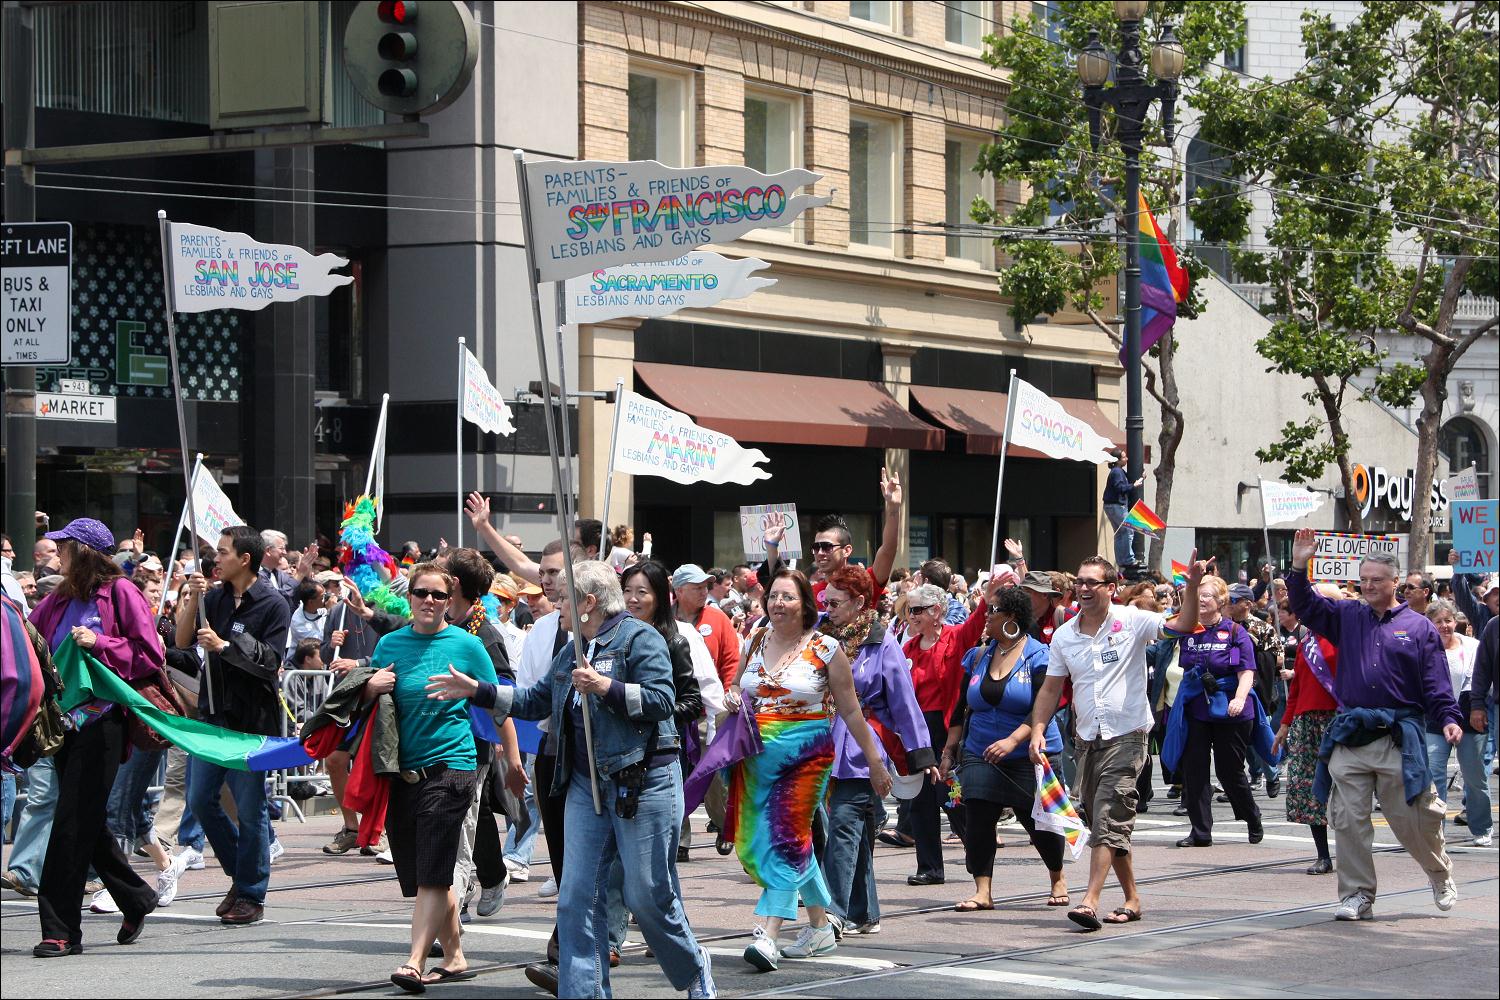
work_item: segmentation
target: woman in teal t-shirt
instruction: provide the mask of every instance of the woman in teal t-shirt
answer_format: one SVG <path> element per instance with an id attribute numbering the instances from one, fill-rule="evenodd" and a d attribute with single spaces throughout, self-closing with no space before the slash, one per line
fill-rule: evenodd
<path id="1" fill-rule="evenodd" d="M 431 562 L 412 567 L 408 595 L 412 610 L 412 624 L 380 639 L 370 661 L 381 667 L 366 684 L 366 697 L 389 693 L 394 698 L 399 731 L 401 778 L 392 780 L 386 821 L 388 839 L 403 896 L 415 898 L 409 961 L 392 975 L 392 982 L 408 992 L 423 993 L 427 984 L 464 975 L 468 966 L 461 949 L 458 905 L 451 888 L 462 826 L 476 792 L 476 752 L 466 700 L 448 702 L 429 699 L 425 690 L 428 677 L 452 667 L 481 681 L 498 682 L 490 659 L 480 639 L 446 621 L 444 613 L 454 585 L 447 572 Z M 433 940 L 440 942 L 448 964 L 424 976 L 424 963 Z"/>

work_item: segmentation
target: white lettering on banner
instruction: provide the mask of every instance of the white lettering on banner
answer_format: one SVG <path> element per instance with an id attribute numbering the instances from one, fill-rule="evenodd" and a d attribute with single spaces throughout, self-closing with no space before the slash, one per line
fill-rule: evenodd
<path id="1" fill-rule="evenodd" d="M 1410 522 L 1413 501 L 1415 474 L 1413 470 L 1408 470 L 1404 476 L 1394 476 L 1383 467 L 1355 464 L 1352 471 L 1353 493 L 1360 506 L 1362 516 L 1368 516 L 1378 507 L 1385 507 L 1404 521 Z M 1445 511 L 1453 497 L 1446 491 L 1444 481 L 1434 478 L 1431 488 L 1429 510 L 1434 513 Z"/>
<path id="2" fill-rule="evenodd" d="M 1359 564 L 1367 556 L 1373 554 L 1387 554 L 1395 557 L 1402 566 L 1406 565 L 1407 535 L 1375 535 L 1317 531 L 1315 535 L 1318 549 L 1308 565 L 1308 578 L 1315 583 L 1323 582 L 1346 583 L 1359 581 Z"/>
<path id="3" fill-rule="evenodd" d="M 665 262 L 629 264 L 599 270 L 567 280 L 567 320 L 571 323 L 601 322 L 620 317 L 663 317 L 684 308 L 705 308 L 723 300 L 743 297 L 775 284 L 775 279 L 756 277 L 752 274 L 771 265 L 755 258 L 731 259 L 709 251 L 696 251 Z"/>
<path id="4" fill-rule="evenodd" d="M 832 196 L 793 195 L 789 193 L 819 180 L 821 175 L 798 168 L 769 176 L 743 166 L 668 167 L 654 160 L 617 162 L 541 160 L 525 163 L 534 254 L 540 282 L 560 280 L 619 265 L 670 260 L 707 243 L 725 243 L 755 229 L 788 225 L 807 209 L 830 203 Z"/>
<path id="5" fill-rule="evenodd" d="M 686 415 L 627 390 L 620 397 L 619 431 L 614 458 L 615 470 L 626 474 L 659 476 L 683 484 L 707 483 L 748 485 L 772 475 L 757 465 L 769 459 L 760 449 L 744 448 L 728 435 L 699 426 Z"/>
<path id="6" fill-rule="evenodd" d="M 1265 522 L 1268 526 L 1300 519 L 1318 510 L 1324 501 L 1323 494 L 1275 481 L 1261 480 L 1259 484 Z"/>
<path id="7" fill-rule="evenodd" d="M 213 476 L 205 466 L 198 464 L 193 477 L 193 510 L 196 521 L 195 532 L 200 539 L 211 545 L 216 544 L 220 536 L 226 528 L 246 523 L 234 510 L 229 499 Z"/>
<path id="8" fill-rule="evenodd" d="M 169 222 L 169 259 L 172 272 L 172 308 L 178 313 L 194 313 L 223 308 L 258 311 L 273 303 L 294 301 L 309 295 L 325 295 L 353 281 L 353 276 L 329 273 L 348 264 L 348 259 L 329 253 L 315 255 L 296 246 L 258 243 L 246 234 L 224 231 L 190 224 Z"/>
<path id="9" fill-rule="evenodd" d="M 778 548 L 779 557 L 786 560 L 801 558 L 803 553 L 800 535 L 800 526 L 795 503 L 740 506 L 740 515 L 743 548 L 748 562 L 762 562 L 767 555 L 764 537 L 766 532 L 779 525 L 785 526 L 785 534 Z"/>
<path id="10" fill-rule="evenodd" d="M 464 384 L 460 387 L 461 397 L 460 401 L 463 417 L 489 433 L 508 435 L 514 432 L 511 412 L 500 393 L 490 381 L 482 363 L 464 346 Z"/>
<path id="11" fill-rule="evenodd" d="M 1020 378 L 1014 378 L 1013 383 L 1016 399 L 1010 403 L 1015 410 L 1007 444 L 1030 448 L 1054 458 L 1107 464 L 1113 460 L 1112 443 L 1095 431 L 1091 425 L 1067 412 L 1062 406 L 1035 387 Z"/>

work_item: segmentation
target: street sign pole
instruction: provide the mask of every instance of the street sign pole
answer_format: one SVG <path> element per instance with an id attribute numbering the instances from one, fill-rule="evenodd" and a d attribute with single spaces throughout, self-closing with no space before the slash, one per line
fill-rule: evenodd
<path id="1" fill-rule="evenodd" d="M 4 219 L 11 223 L 35 221 L 35 170 L 9 154 L 11 150 L 26 151 L 34 145 L 34 9 L 25 4 L 5 3 L 3 9 L 3 64 L 0 70 L 0 99 L 3 103 L 4 183 Z M 32 569 L 32 546 L 37 536 L 34 515 L 36 507 L 36 469 L 35 366 L 18 365 L 5 367 L 4 416 L 0 441 L 5 450 L 5 528 L 16 550 L 14 569 Z"/>

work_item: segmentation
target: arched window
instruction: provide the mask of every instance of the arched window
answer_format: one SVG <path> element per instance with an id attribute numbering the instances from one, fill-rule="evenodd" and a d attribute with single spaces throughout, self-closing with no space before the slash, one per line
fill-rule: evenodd
<path id="1" fill-rule="evenodd" d="M 1441 451 L 1448 456 L 1450 463 L 1449 476 L 1473 465 L 1477 466 L 1477 476 L 1481 497 L 1493 497 L 1490 486 L 1490 462 L 1487 443 L 1482 429 L 1471 418 L 1459 416 L 1448 422 L 1442 429 L 1439 446 Z"/>

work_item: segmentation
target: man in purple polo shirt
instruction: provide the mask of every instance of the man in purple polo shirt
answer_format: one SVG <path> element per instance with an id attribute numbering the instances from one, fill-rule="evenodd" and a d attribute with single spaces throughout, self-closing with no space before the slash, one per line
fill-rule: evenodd
<path id="1" fill-rule="evenodd" d="M 1359 566 L 1362 601 L 1332 602 L 1313 591 L 1306 568 L 1317 548 L 1312 529 L 1301 529 L 1295 535 L 1288 586 L 1291 608 L 1302 623 L 1337 647 L 1339 656 L 1333 692 L 1340 705 L 1324 743 L 1326 767 L 1333 784 L 1327 806 L 1338 849 L 1338 879 L 1341 904 L 1334 917 L 1341 920 L 1372 919 L 1377 878 L 1372 853 L 1371 798 L 1376 795 L 1392 833 L 1429 876 L 1437 908 L 1447 912 L 1458 898 L 1442 833 L 1444 809 L 1431 784 L 1417 769 L 1425 764 L 1423 721 L 1441 730 L 1448 743 L 1455 745 L 1461 740 L 1460 716 L 1440 639 L 1430 621 L 1395 598 L 1400 565 L 1391 555 L 1368 555 Z"/>

